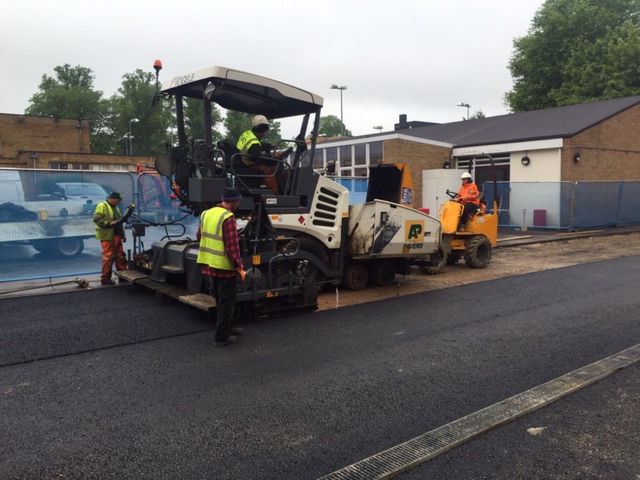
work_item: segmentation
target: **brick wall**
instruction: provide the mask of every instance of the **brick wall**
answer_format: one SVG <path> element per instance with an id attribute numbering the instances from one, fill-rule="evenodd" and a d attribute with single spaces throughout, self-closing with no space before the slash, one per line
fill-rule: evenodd
<path id="1" fill-rule="evenodd" d="M 444 161 L 450 159 L 451 155 L 451 148 L 426 144 L 408 140 L 399 139 L 389 140 L 384 142 L 384 163 L 388 164 L 399 163 L 404 163 L 408 166 L 414 188 L 414 205 L 416 208 L 422 205 L 422 170 L 439 169 L 443 168 Z"/>
<path id="2" fill-rule="evenodd" d="M 22 151 L 38 151 L 61 152 L 90 153 L 88 121 L 79 122 L 73 119 L 57 119 L 36 116 L 0 114 L 0 138 L 1 144 L 0 158 L 9 159 L 18 157 Z M 83 128 L 78 128 L 80 124 Z"/>
<path id="3" fill-rule="evenodd" d="M 28 168 L 49 169 L 52 163 L 61 163 L 96 166 L 106 170 L 113 169 L 135 170 L 136 163 L 153 164 L 156 157 L 140 156 L 112 155 L 95 155 L 90 153 L 89 125 L 87 120 L 81 122 L 82 128 L 78 128 L 78 121 L 73 119 L 57 119 L 46 117 L 24 115 L 0 114 L 0 167 L 11 168 Z"/>
<path id="4" fill-rule="evenodd" d="M 578 134 L 571 138 L 565 139 L 562 157 L 562 166 L 561 177 L 563 181 L 640 180 L 640 106 L 634 106 Z M 577 151 L 580 155 L 580 162 L 574 162 L 573 157 Z"/>

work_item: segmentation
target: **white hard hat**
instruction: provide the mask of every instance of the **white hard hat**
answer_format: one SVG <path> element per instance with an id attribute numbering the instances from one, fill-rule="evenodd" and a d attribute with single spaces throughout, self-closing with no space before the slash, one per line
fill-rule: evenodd
<path id="1" fill-rule="evenodd" d="M 254 128 L 260 125 L 265 125 L 269 126 L 269 122 L 267 118 L 263 115 L 257 115 L 252 118 L 252 128 Z"/>
<path id="2" fill-rule="evenodd" d="M 472 178 L 471 174 L 467 172 L 465 172 L 461 175 L 461 179 L 469 178 L 470 179 Z"/>

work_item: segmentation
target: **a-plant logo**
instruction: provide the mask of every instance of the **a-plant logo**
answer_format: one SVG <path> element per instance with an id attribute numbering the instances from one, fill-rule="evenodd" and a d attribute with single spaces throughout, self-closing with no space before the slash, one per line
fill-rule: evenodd
<path id="1" fill-rule="evenodd" d="M 423 242 L 424 220 L 406 220 L 405 223 L 405 242 Z"/>
<path id="2" fill-rule="evenodd" d="M 403 254 L 412 251 L 421 250 L 425 247 L 423 242 L 424 234 L 424 220 L 405 220 L 405 234 L 404 243 L 402 249 Z"/>

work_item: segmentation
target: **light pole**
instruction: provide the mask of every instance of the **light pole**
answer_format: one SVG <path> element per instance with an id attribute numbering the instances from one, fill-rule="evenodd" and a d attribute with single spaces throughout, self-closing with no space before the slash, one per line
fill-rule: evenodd
<path id="1" fill-rule="evenodd" d="M 140 119 L 134 118 L 133 118 L 129 120 L 128 124 L 129 128 L 128 135 L 128 155 L 132 155 L 132 140 L 133 138 L 131 130 L 131 124 L 134 123 L 138 123 Z"/>
<path id="2" fill-rule="evenodd" d="M 469 114 L 470 104 L 462 102 L 461 102 L 457 104 L 457 106 L 462 107 L 468 108 L 467 109 L 467 120 L 469 120 Z"/>
<path id="3" fill-rule="evenodd" d="M 347 89 L 347 87 L 345 86 L 339 86 L 335 84 L 334 84 L 329 88 L 340 90 L 340 109 L 341 131 L 341 136 L 344 137 L 344 131 L 343 112 L 343 91 Z"/>
<path id="4" fill-rule="evenodd" d="M 122 138 L 124 140 L 125 146 L 125 155 L 130 155 L 129 150 L 129 134 L 125 134 Z"/>

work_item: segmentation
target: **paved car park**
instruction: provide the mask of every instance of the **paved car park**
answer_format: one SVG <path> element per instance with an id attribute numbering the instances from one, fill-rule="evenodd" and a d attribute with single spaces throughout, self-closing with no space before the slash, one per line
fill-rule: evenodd
<path id="1" fill-rule="evenodd" d="M 608 260 L 605 265 L 585 264 L 309 314 L 247 322 L 243 343 L 232 347 L 214 348 L 212 321 L 200 312 L 175 302 L 161 302 L 150 292 L 118 287 L 32 298 L 18 297 L 1 300 L 0 353 L 2 402 L 0 420 L 0 476 L 7 478 L 154 478 L 283 479 L 318 478 L 640 343 L 635 290 L 640 256 Z M 637 364 L 476 438 L 403 474 L 405 478 L 631 478 L 640 473 L 638 450 L 640 375 Z"/>

